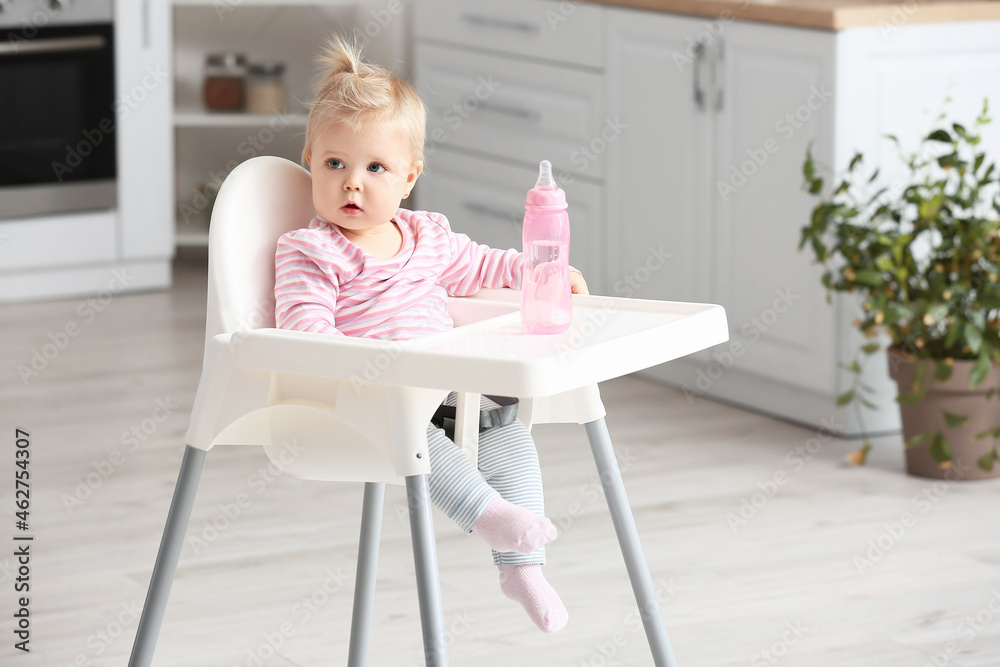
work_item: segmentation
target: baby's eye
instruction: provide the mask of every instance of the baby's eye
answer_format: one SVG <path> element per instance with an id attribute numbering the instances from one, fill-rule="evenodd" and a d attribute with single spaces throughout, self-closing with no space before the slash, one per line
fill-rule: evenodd
<path id="1" fill-rule="evenodd" d="M 331 169 L 341 169 L 344 167 L 344 163 L 340 160 L 335 158 L 327 161 L 327 166 Z"/>
<path id="2" fill-rule="evenodd" d="M 368 170 L 373 173 L 380 173 L 385 171 L 385 167 L 381 164 L 377 163 L 372 163 L 368 166 Z"/>

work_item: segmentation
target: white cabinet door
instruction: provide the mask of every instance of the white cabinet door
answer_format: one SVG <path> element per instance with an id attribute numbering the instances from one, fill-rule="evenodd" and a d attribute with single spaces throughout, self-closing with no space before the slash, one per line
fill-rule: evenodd
<path id="1" fill-rule="evenodd" d="M 830 155 L 835 113 L 833 53 L 836 33 L 749 23 L 732 23 L 709 48 L 716 49 L 721 97 L 717 102 L 715 164 L 711 174 L 715 264 L 714 301 L 726 307 L 731 329 L 731 342 L 740 341 L 746 350 L 739 360 L 740 370 L 797 386 L 831 394 L 835 390 L 836 312 L 826 301 L 818 270 L 809 255 L 796 253 L 801 227 L 809 221 L 815 200 L 802 190 L 801 168 L 810 142 L 823 154 Z"/>
<path id="2" fill-rule="evenodd" d="M 608 115 L 621 129 L 619 135 L 607 144 L 608 262 L 607 282 L 609 295 L 668 300 L 706 302 L 712 300 L 712 236 L 706 204 L 709 200 L 707 175 L 711 158 L 710 111 L 699 107 L 694 100 L 694 70 L 687 39 L 703 29 L 701 20 L 629 10 L 615 10 L 608 13 L 608 54 L 607 85 Z"/>
<path id="3" fill-rule="evenodd" d="M 830 394 L 835 390 L 836 356 L 835 310 L 827 305 L 816 266 L 796 251 L 801 226 L 808 221 L 813 202 L 800 190 L 802 164 L 808 142 L 819 142 L 826 152 L 833 138 L 833 33 L 735 22 L 717 23 L 717 31 L 707 31 L 702 20 L 620 9 L 609 13 L 608 60 L 608 113 L 623 126 L 620 138 L 608 147 L 609 293 L 635 297 L 719 303 L 726 308 L 731 328 L 731 345 L 738 343 L 740 372 Z"/>
<path id="4" fill-rule="evenodd" d="M 132 2 L 116 2 L 116 101 L 114 106 L 117 122 L 118 144 L 118 187 L 120 238 L 120 257 L 125 260 L 168 258 L 173 255 L 173 152 L 171 128 L 172 83 L 171 78 L 171 24 L 168 0 L 136 0 Z"/>

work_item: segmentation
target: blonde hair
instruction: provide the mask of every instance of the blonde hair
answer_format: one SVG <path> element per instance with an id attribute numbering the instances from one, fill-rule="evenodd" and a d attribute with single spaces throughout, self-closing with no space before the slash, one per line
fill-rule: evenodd
<path id="1" fill-rule="evenodd" d="M 426 107 L 412 86 L 387 69 L 363 60 L 361 46 L 342 37 L 329 39 L 317 61 L 326 71 L 309 111 L 302 161 L 305 165 L 313 143 L 331 124 L 340 123 L 354 131 L 376 130 L 401 132 L 409 141 L 414 162 L 422 164 L 426 131 Z"/>

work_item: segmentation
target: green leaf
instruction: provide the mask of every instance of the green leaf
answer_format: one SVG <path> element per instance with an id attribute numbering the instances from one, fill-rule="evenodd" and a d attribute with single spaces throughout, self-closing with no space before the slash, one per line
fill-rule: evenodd
<path id="1" fill-rule="evenodd" d="M 853 400 L 855 393 L 854 389 L 851 389 L 837 397 L 836 404 L 838 406 L 843 406 L 847 404 Z"/>
<path id="2" fill-rule="evenodd" d="M 942 433 L 938 432 L 934 437 L 930 451 L 932 457 L 938 464 L 948 463 L 952 460 L 953 454 L 950 442 Z"/>
<path id="3" fill-rule="evenodd" d="M 988 452 L 977 460 L 977 464 L 980 469 L 986 472 L 992 472 L 995 461 L 1000 461 L 1000 454 L 995 447 L 994 449 Z"/>
<path id="4" fill-rule="evenodd" d="M 855 272 L 854 282 L 875 287 L 879 287 L 883 284 L 882 273 L 876 270 L 867 269 Z"/>
<path id="5" fill-rule="evenodd" d="M 957 342 L 964 329 L 961 325 L 963 319 L 960 315 L 955 317 L 955 320 L 950 324 L 945 342 L 945 348 L 952 348 Z"/>
<path id="6" fill-rule="evenodd" d="M 880 350 L 881 348 L 881 344 L 877 342 L 871 342 L 862 346 L 861 349 L 866 355 L 870 355 Z"/>
<path id="7" fill-rule="evenodd" d="M 988 429 L 976 434 L 975 437 L 977 439 L 981 439 L 989 436 L 995 439 L 1000 438 L 1000 427 L 996 427 L 994 428 Z"/>
<path id="8" fill-rule="evenodd" d="M 966 322 L 963 330 L 966 344 L 968 345 L 973 353 L 979 353 L 983 340 L 982 332 L 976 325 L 971 322 Z"/>
<path id="9" fill-rule="evenodd" d="M 952 143 L 952 137 L 946 130 L 940 129 L 934 131 L 926 137 L 925 141 L 934 141 L 946 143 Z"/>
<path id="10" fill-rule="evenodd" d="M 960 162 L 957 153 L 952 152 L 948 154 L 941 156 L 937 158 L 937 162 L 940 166 L 944 168 L 954 166 Z"/>
<path id="11" fill-rule="evenodd" d="M 945 411 L 944 416 L 946 424 L 949 428 L 957 428 L 962 426 L 968 421 L 969 417 L 964 415 L 958 415 Z"/>
<path id="12" fill-rule="evenodd" d="M 984 380 L 990 369 L 990 356 L 988 348 L 982 348 L 978 358 L 970 374 L 970 387 L 978 386 Z"/>
<path id="13" fill-rule="evenodd" d="M 854 360 L 849 364 L 840 364 L 841 368 L 847 371 L 858 375 L 861 371 L 860 365 L 858 361 Z"/>
<path id="14" fill-rule="evenodd" d="M 904 404 L 913 404 L 917 403 L 923 399 L 925 395 L 922 391 L 918 393 L 900 393 L 897 397 L 897 402 Z"/>
<path id="15" fill-rule="evenodd" d="M 861 153 L 855 153 L 850 162 L 848 167 L 848 171 L 852 171 L 862 161 L 863 157 Z"/>
<path id="16" fill-rule="evenodd" d="M 859 395 L 858 399 L 863 406 L 871 410 L 875 410 L 879 409 L 879 406 L 871 401 Z"/>
<path id="17" fill-rule="evenodd" d="M 913 449 L 920 446 L 926 442 L 930 437 L 930 433 L 923 433 L 912 437 L 906 440 L 904 444 L 905 449 Z"/>
<path id="18" fill-rule="evenodd" d="M 951 377 L 954 368 L 954 364 L 944 360 L 934 362 L 935 364 L 934 379 L 940 382 L 946 381 Z"/>
<path id="19" fill-rule="evenodd" d="M 956 133 L 963 138 L 965 139 L 969 138 L 965 127 L 958 123 L 953 123 L 952 126 Z"/>

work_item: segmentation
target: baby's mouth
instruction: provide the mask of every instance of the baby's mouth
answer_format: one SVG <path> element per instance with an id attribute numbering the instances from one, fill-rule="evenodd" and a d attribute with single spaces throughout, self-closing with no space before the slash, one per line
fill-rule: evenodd
<path id="1" fill-rule="evenodd" d="M 363 210 L 358 205 L 353 202 L 349 202 L 342 207 L 342 211 L 343 210 L 350 212 L 360 212 Z"/>

